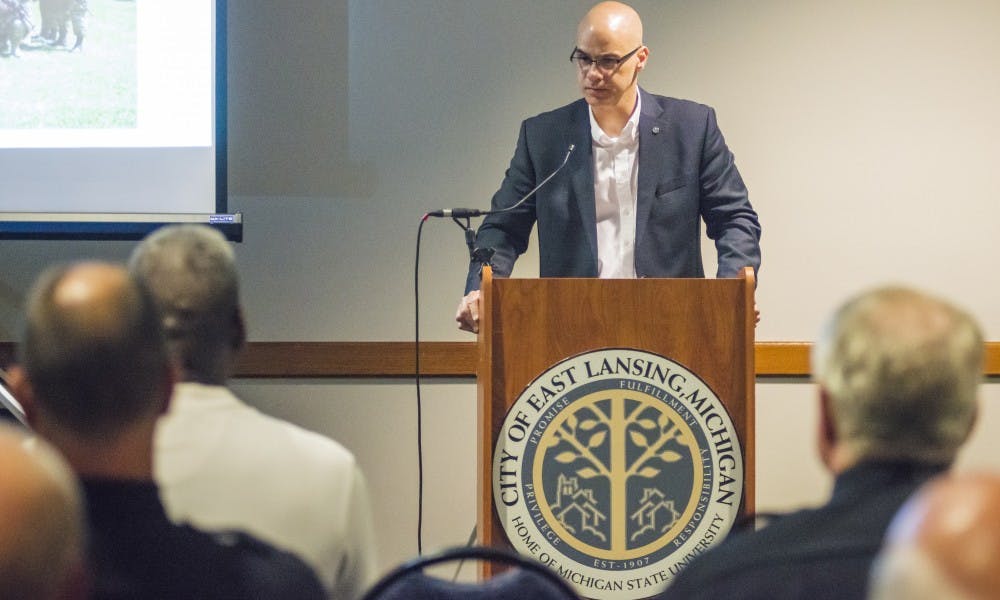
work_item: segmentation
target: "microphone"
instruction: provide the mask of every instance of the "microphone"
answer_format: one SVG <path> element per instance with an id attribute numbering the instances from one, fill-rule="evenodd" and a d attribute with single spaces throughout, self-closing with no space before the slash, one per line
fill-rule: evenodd
<path id="1" fill-rule="evenodd" d="M 483 215 L 485 211 L 479 209 L 465 208 L 452 208 L 448 209 L 442 209 L 429 212 L 426 216 L 433 217 L 444 217 L 463 218 L 479 216 Z"/>
<path id="2" fill-rule="evenodd" d="M 575 148 L 575 144 L 570 144 L 562 161 L 558 167 L 531 190 L 510 207 L 496 210 L 484 210 L 468 208 L 455 208 L 435 210 L 427 213 L 426 217 L 442 217 L 463 218 L 494 214 L 505 212 L 515 209 L 522 204 L 557 174 L 566 164 L 571 154 Z"/>

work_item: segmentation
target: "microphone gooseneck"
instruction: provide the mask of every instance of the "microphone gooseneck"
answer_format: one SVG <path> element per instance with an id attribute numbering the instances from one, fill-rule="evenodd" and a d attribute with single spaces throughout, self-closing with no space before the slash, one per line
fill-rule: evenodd
<path id="1" fill-rule="evenodd" d="M 442 217 L 465 218 L 495 214 L 506 212 L 514 209 L 522 204 L 550 180 L 566 165 L 571 154 L 575 150 L 575 145 L 571 144 L 568 148 L 563 160 L 557 168 L 514 204 L 505 208 L 494 210 L 484 210 L 469 208 L 455 208 L 435 210 L 427 213 L 426 217 Z"/>

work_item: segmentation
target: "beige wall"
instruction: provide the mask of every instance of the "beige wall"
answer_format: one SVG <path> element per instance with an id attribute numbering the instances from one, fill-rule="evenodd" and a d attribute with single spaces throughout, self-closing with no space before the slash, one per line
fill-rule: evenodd
<path id="1" fill-rule="evenodd" d="M 653 56 L 642 82 L 649 90 L 713 104 L 762 218 L 764 260 L 758 299 L 763 314 L 758 340 L 811 340 L 823 317 L 844 295 L 888 279 L 915 284 L 952 297 L 977 313 L 991 339 L 1000 340 L 1000 286 L 992 276 L 1000 219 L 1000 69 L 1000 3 L 986 1 L 859 0 L 651 1 L 638 2 Z M 520 120 L 577 97 L 568 57 L 576 23 L 589 1 L 369 0 L 286 3 L 230 1 L 230 206 L 245 213 L 245 242 L 237 247 L 253 340 L 411 340 L 414 243 L 419 216 L 430 208 L 486 205 L 510 158 Z M 356 451 L 372 482 L 383 564 L 389 566 L 415 553 L 416 476 L 413 386 L 407 381 L 239 381 L 235 387 L 255 405 L 336 437 Z M 425 389 L 427 490 L 426 546 L 463 543 L 474 521 L 474 387 L 470 380 L 434 382 Z M 762 381 L 758 386 L 758 505 L 763 510 L 821 502 L 829 484 L 812 453 L 813 389 L 806 381 Z M 465 249 L 461 233 L 449 220 L 425 225 L 421 267 L 421 320 L 425 340 L 472 340 L 452 328 L 451 317 L 464 280 Z M 14 338 L 24 290 L 44 263 L 81 256 L 124 258 L 132 246 L 126 243 L 0 242 L 0 337 Z M 989 385 L 981 426 L 965 464 L 997 466 L 1000 386 Z M 528 277 L 538 273 L 532 249 L 515 274 Z"/>

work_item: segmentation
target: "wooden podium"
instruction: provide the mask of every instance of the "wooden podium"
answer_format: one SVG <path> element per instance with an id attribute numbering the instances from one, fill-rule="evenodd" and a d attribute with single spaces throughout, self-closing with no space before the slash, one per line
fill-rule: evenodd
<path id="1" fill-rule="evenodd" d="M 753 512 L 754 486 L 754 273 L 749 266 L 734 279 L 649 279 L 627 280 L 576 279 L 493 279 L 490 267 L 483 267 L 478 345 L 478 544 L 510 547 L 493 505 L 493 451 L 508 410 L 525 387 L 548 368 L 569 357 L 600 348 L 631 348 L 664 356 L 697 373 L 725 405 L 738 434 L 744 459 L 743 515 Z M 490 565 L 484 565 L 484 576 L 492 573 Z"/>

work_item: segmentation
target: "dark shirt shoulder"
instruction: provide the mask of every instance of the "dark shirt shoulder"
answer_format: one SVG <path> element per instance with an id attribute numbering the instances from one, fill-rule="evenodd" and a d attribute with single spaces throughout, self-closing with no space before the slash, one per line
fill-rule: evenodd
<path id="1" fill-rule="evenodd" d="M 831 499 L 821 507 L 794 512 L 775 519 L 761 530 L 731 534 L 721 543 L 687 565 L 669 587 L 662 598 L 692 599 L 707 598 L 775 599 L 798 598 L 811 600 L 865 598 L 870 565 L 879 548 L 887 526 L 900 506 L 920 485 L 944 470 L 943 466 L 916 465 L 909 463 L 863 463 L 837 477 Z"/>
<path id="2" fill-rule="evenodd" d="M 95 575 L 95 599 L 207 599 L 324 598 L 324 592 L 313 571 L 299 559 L 242 533 L 209 534 L 187 526 L 175 525 L 169 521 L 159 500 L 157 488 L 150 482 L 91 480 L 84 483 L 90 529 L 90 557 Z"/>

